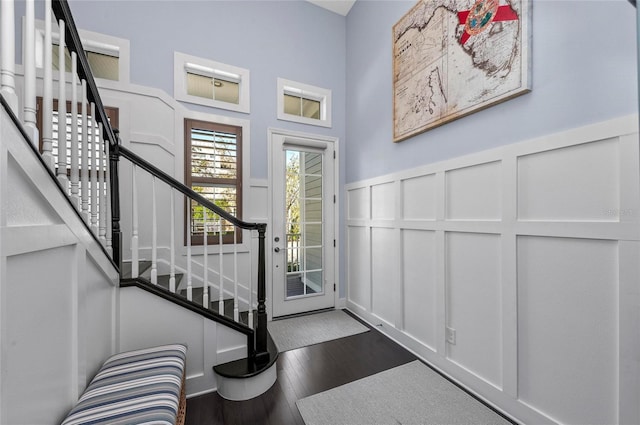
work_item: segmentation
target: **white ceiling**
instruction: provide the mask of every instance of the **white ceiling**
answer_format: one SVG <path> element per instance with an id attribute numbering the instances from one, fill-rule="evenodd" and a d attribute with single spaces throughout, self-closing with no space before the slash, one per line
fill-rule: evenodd
<path id="1" fill-rule="evenodd" d="M 346 16 L 355 2 L 357 0 L 306 0 L 316 5 L 324 8 L 341 15 Z"/>

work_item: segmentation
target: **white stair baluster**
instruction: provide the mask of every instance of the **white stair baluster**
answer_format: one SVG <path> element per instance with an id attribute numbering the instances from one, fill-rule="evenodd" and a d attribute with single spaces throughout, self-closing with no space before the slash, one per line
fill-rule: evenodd
<path id="1" fill-rule="evenodd" d="M 137 189 L 136 176 L 137 168 L 134 163 L 132 166 L 132 235 L 131 244 L 132 272 L 131 277 L 135 279 L 139 276 L 139 270 L 138 227 L 138 208 Z"/>
<path id="2" fill-rule="evenodd" d="M 108 254 L 113 258 L 112 235 L 112 227 L 111 200 L 110 173 L 110 164 L 109 160 L 110 144 L 106 139 L 105 144 L 105 204 L 104 202 L 105 208 L 106 240 L 106 249 Z"/>
<path id="3" fill-rule="evenodd" d="M 67 174 L 67 137 L 66 114 L 66 96 L 65 45 L 65 22 L 59 19 L 59 44 L 58 49 L 59 59 L 58 63 L 59 69 L 58 94 L 58 150 L 57 177 L 65 192 L 69 193 L 69 180 Z"/>
<path id="4" fill-rule="evenodd" d="M 218 214 L 218 225 L 219 235 L 218 239 L 219 243 L 219 252 L 218 256 L 219 258 L 219 300 L 218 302 L 219 310 L 218 310 L 221 315 L 225 315 L 224 300 L 224 292 L 223 288 L 224 284 L 223 261 L 223 240 L 222 236 L 223 230 L 223 221 L 222 217 Z"/>
<path id="5" fill-rule="evenodd" d="M 71 57 L 72 64 L 71 107 L 71 151 L 70 174 L 71 196 L 71 200 L 74 206 L 80 210 L 79 184 L 79 175 L 78 136 L 78 122 L 77 118 L 78 112 L 77 104 L 78 100 L 77 85 L 78 87 L 77 64 L 77 57 L 76 52 L 72 52 Z"/>
<path id="6" fill-rule="evenodd" d="M 249 233 L 249 263 L 250 261 L 249 269 L 248 292 L 248 308 L 249 306 L 248 315 L 248 326 L 252 329 L 254 328 L 253 321 L 253 301 L 252 297 L 253 277 L 253 254 L 254 250 L 253 243 L 252 230 Z"/>
<path id="7" fill-rule="evenodd" d="M 152 259 L 150 282 L 155 285 L 157 284 L 157 213 L 156 190 L 156 179 L 154 175 L 152 178 Z"/>
<path id="8" fill-rule="evenodd" d="M 233 229 L 234 249 L 234 321 L 239 322 L 238 293 L 238 269 L 237 246 L 238 242 L 237 239 L 237 235 L 238 227 L 234 225 Z"/>
<path id="9" fill-rule="evenodd" d="M 46 164 L 52 172 L 55 172 L 55 167 L 54 158 L 52 153 L 53 133 L 52 129 L 53 113 L 53 103 L 52 52 L 52 26 L 51 21 L 52 17 L 51 0 L 45 0 L 45 27 L 43 65 L 44 68 L 43 75 L 43 138 L 42 155 Z"/>
<path id="10" fill-rule="evenodd" d="M 82 80 L 82 94 L 81 99 L 82 105 L 81 138 L 82 142 L 81 151 L 81 184 L 81 207 L 82 215 L 86 223 L 90 225 L 89 204 L 88 196 L 89 190 L 89 173 L 90 169 L 89 162 L 89 141 L 87 101 L 87 85 L 86 80 Z"/>
<path id="11" fill-rule="evenodd" d="M 209 302 L 208 265 L 208 232 L 207 234 L 208 218 L 207 207 L 202 205 L 203 211 L 203 219 L 204 223 L 203 238 L 203 305 L 206 309 L 210 308 Z"/>
<path id="12" fill-rule="evenodd" d="M 98 152 L 99 164 L 98 171 L 99 183 L 98 188 L 99 192 L 98 196 L 99 208 L 99 240 L 106 248 L 106 211 L 107 207 L 106 194 L 105 174 L 106 169 L 105 164 L 105 142 L 103 136 L 103 124 L 99 122 L 98 129 Z"/>
<path id="13" fill-rule="evenodd" d="M 2 45 L 0 51 L 1 55 L 0 68 L 0 92 L 16 115 L 18 115 L 18 98 L 15 89 L 15 20 L 14 1 L 1 0 L 0 3 L 0 26 Z"/>
<path id="14" fill-rule="evenodd" d="M 192 286 L 192 273 L 191 254 L 192 256 L 191 247 L 191 235 L 192 203 L 191 199 L 187 198 L 187 210 L 186 226 L 187 242 L 187 298 L 189 301 L 193 301 Z"/>
<path id="15" fill-rule="evenodd" d="M 95 117 L 95 103 L 91 103 L 90 109 L 91 111 L 91 120 L 89 141 L 92 161 L 91 172 L 90 211 L 91 209 L 91 228 L 95 235 L 98 236 L 98 168 L 99 166 L 97 154 L 97 133 Z"/>
<path id="16" fill-rule="evenodd" d="M 26 0 L 25 25 L 25 34 L 24 57 L 23 61 L 24 69 L 24 115 L 25 129 L 35 147 L 39 149 L 39 132 L 37 128 L 36 117 L 36 75 L 35 52 L 35 0 Z"/>
<path id="17" fill-rule="evenodd" d="M 176 292 L 175 264 L 175 204 L 173 188 L 169 187 L 170 193 L 170 233 L 170 268 L 169 289 L 172 293 Z"/>

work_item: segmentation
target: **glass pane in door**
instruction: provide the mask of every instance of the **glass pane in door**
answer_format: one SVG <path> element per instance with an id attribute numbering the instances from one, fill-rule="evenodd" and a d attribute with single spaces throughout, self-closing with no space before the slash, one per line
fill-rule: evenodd
<path id="1" fill-rule="evenodd" d="M 286 242 L 287 265 L 286 270 L 286 291 L 285 298 L 301 297 L 324 293 L 323 260 L 323 222 L 322 175 L 323 169 L 322 154 L 295 150 L 285 150 L 286 166 L 286 194 L 285 198 Z"/>

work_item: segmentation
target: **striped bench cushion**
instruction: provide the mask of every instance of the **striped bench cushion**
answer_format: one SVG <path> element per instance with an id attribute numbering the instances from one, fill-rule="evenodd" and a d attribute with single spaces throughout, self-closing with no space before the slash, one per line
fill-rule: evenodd
<path id="1" fill-rule="evenodd" d="M 178 344 L 174 344 L 127 352 L 114 355 L 105 362 L 61 425 L 69 425 L 108 424 L 112 425 L 125 424 L 175 424 L 180 398 L 181 385 L 185 369 L 186 346 Z"/>

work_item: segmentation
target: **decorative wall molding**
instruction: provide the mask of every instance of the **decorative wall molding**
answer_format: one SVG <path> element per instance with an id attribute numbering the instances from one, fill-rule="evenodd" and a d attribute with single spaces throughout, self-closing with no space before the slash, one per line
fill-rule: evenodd
<path id="1" fill-rule="evenodd" d="M 523 423 L 603 423 L 640 422 L 640 410 L 632 400 L 640 398 L 640 384 L 627 378 L 640 375 L 640 366 L 632 358 L 640 356 L 640 336 L 631 330 L 640 327 L 639 315 L 631 313 L 640 309 L 640 271 L 632 260 L 640 250 L 640 175 L 637 116 L 629 116 L 347 185 L 347 307 L 491 404 Z"/>

